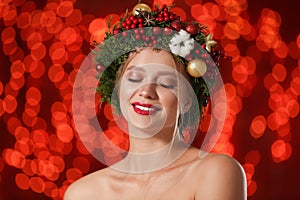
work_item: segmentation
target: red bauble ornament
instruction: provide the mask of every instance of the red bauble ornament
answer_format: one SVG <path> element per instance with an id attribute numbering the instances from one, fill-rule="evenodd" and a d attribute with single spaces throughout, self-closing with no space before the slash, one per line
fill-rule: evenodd
<path id="1" fill-rule="evenodd" d="M 176 30 L 179 31 L 180 31 L 181 28 L 182 30 L 183 25 L 181 21 L 179 20 L 175 20 L 171 23 L 171 27 Z"/>
<path id="2" fill-rule="evenodd" d="M 188 24 L 185 28 L 186 31 L 192 35 L 195 35 L 199 33 L 199 28 L 198 24 L 197 24 L 191 23 L 193 24 Z"/>

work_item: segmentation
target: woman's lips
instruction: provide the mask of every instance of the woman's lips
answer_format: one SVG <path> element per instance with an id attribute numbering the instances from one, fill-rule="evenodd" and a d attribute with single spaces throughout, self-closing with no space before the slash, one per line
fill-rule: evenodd
<path id="1" fill-rule="evenodd" d="M 137 102 L 133 102 L 132 105 L 135 112 L 142 115 L 149 115 L 153 114 L 157 111 L 161 109 L 157 107 L 152 104 L 143 103 Z"/>

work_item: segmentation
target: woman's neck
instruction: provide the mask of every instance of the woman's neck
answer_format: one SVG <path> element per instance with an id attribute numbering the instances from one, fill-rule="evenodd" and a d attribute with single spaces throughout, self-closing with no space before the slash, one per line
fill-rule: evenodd
<path id="1" fill-rule="evenodd" d="M 150 137 L 146 138 L 138 138 L 135 136 L 130 135 L 130 147 L 129 151 L 127 155 L 124 159 L 117 163 L 112 167 L 122 171 L 134 173 L 142 173 L 149 172 L 164 168 L 169 165 L 180 157 L 188 147 L 188 146 L 180 137 L 179 133 L 174 134 L 174 128 L 169 128 L 162 131 Z"/>
<path id="2" fill-rule="evenodd" d="M 161 149 L 166 147 L 168 144 L 172 143 L 175 138 L 173 137 L 176 135 L 176 131 L 174 127 L 171 127 L 165 128 L 159 132 L 154 134 L 155 133 L 144 132 L 141 130 L 135 128 L 129 127 L 129 135 L 130 145 L 129 152 L 132 153 L 147 153 L 157 151 Z"/>

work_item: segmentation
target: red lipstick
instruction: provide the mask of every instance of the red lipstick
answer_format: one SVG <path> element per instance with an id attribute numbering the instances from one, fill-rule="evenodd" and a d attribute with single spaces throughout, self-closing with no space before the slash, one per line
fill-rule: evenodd
<path id="1" fill-rule="evenodd" d="M 160 110 L 160 109 L 152 104 L 146 103 L 137 102 L 133 102 L 132 105 L 135 112 L 142 115 L 149 115 L 153 114 L 157 111 Z"/>

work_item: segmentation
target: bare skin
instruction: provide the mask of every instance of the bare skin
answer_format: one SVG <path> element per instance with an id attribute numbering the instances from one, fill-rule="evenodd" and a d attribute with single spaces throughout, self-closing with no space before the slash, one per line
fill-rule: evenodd
<path id="1" fill-rule="evenodd" d="M 207 154 L 204 156 L 199 156 L 202 152 L 198 149 L 190 146 L 178 159 L 166 166 L 150 172 L 140 173 L 134 173 L 119 171 L 112 167 L 108 167 L 90 174 L 76 181 L 67 189 L 64 199 L 69 200 L 85 199 L 94 200 L 115 200 L 119 199 L 126 200 L 160 199 L 171 200 L 177 199 L 184 200 L 246 200 L 245 178 L 244 173 L 240 165 L 235 160 L 228 156 L 217 154 Z M 143 135 L 143 128 L 137 126 L 149 121 L 147 117 L 140 117 L 132 110 L 130 102 L 140 101 L 158 105 L 165 110 L 166 116 L 170 116 L 166 120 L 168 125 L 152 136 L 146 139 L 144 138 L 130 137 L 130 145 L 129 154 L 132 152 L 140 152 L 145 153 L 154 151 L 160 149 L 169 144 L 173 137 L 174 129 L 176 125 L 174 117 L 174 106 L 176 109 L 177 99 L 173 92 L 171 92 L 162 86 L 152 85 L 140 87 L 130 94 L 125 90 L 121 90 L 120 95 L 124 106 L 122 112 L 128 110 L 128 117 L 133 120 L 132 124 L 129 123 L 129 132 L 139 132 Z M 182 73 L 184 71 L 179 71 L 172 57 L 168 52 L 162 51 L 158 53 L 148 49 L 140 52 L 132 61 L 129 65 L 138 66 L 141 64 L 157 62 L 171 67 Z M 133 167 L 145 164 L 134 160 L 130 160 L 130 155 L 125 159 L 125 163 L 132 163 Z M 144 80 L 144 73 L 134 74 L 131 78 L 138 78 L 134 81 L 134 85 L 139 79 Z M 165 159 L 166 157 L 158 155 L 153 162 Z M 149 134 L 149 131 L 145 130 L 144 135 Z M 179 148 L 175 146 L 174 151 Z M 165 77 L 159 80 L 165 80 Z M 168 104 L 173 101 L 172 105 Z"/>
<path id="2" fill-rule="evenodd" d="M 110 168 L 106 168 L 102 170 L 93 173 L 72 184 L 68 189 L 65 195 L 65 200 L 89 199 L 92 200 L 97 199 L 110 200 L 121 199 L 128 200 L 155 199 L 164 199 L 169 200 L 173 199 L 188 200 L 199 200 L 203 199 L 210 200 L 242 200 L 246 199 L 245 181 L 243 171 L 238 163 L 230 157 L 218 154 L 210 154 L 202 159 L 198 158 L 199 150 L 195 148 L 190 148 L 180 159 L 170 166 L 164 169 L 144 174 L 136 174 L 120 172 Z"/>

